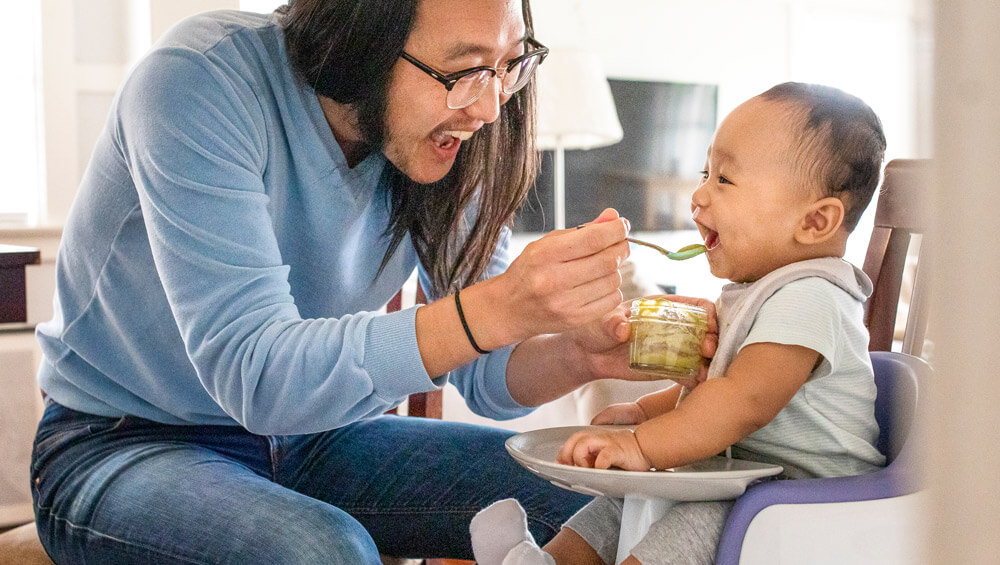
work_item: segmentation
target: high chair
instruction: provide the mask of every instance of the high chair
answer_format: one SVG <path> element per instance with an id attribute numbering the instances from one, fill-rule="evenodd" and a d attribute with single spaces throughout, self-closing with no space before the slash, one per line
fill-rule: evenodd
<path id="1" fill-rule="evenodd" d="M 558 464 L 556 457 L 561 447 L 572 434 L 589 426 L 573 426 L 534 430 L 515 435 L 506 441 L 507 451 L 527 469 L 560 487 L 590 495 L 623 498 L 624 504 L 615 563 L 620 563 L 629 556 L 631 550 L 646 534 L 651 525 L 663 517 L 675 503 L 689 501 L 732 500 L 744 492 L 748 485 L 759 479 L 780 473 L 780 466 L 715 456 L 687 465 L 655 472 L 638 472 L 613 469 L 595 469 Z M 621 428 L 628 426 L 611 426 Z"/>

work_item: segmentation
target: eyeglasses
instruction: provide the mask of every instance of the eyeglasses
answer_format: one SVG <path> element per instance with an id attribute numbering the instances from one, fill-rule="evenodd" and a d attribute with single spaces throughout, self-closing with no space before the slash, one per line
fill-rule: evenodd
<path id="1" fill-rule="evenodd" d="M 527 84 L 537 68 L 549 53 L 548 48 L 531 38 L 525 39 L 532 50 L 512 60 L 504 67 L 479 66 L 447 74 L 434 69 L 404 51 L 401 57 L 444 85 L 448 92 L 446 98 L 448 108 L 457 110 L 470 106 L 478 100 L 494 76 L 500 76 L 502 93 L 512 95 L 521 89 Z"/>

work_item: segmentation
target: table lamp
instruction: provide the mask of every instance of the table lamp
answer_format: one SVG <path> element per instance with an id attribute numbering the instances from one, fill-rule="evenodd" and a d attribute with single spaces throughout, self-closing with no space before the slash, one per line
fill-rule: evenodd
<path id="1" fill-rule="evenodd" d="M 623 135 L 608 82 L 598 58 L 583 48 L 575 47 L 553 47 L 545 61 L 537 70 L 538 110 L 537 137 L 539 149 L 551 149 L 554 153 L 554 229 L 565 229 L 565 186 L 564 153 L 565 149 L 589 149 L 614 144 L 621 140 Z"/>

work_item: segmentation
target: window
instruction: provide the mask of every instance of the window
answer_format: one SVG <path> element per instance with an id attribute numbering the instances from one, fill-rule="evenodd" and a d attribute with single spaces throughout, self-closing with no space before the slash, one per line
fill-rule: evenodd
<path id="1" fill-rule="evenodd" d="M 37 221 L 43 205 L 43 153 L 41 143 L 39 114 L 40 102 L 39 57 L 40 27 L 38 6 L 32 2 L 16 2 L 5 6 L 4 13 L 6 19 L 16 25 L 8 25 L 0 38 L 0 60 L 4 69 L 5 85 L 0 91 L 0 123 L 4 124 L 0 142 L 0 169 L 4 176 L 0 192 L 0 226 L 23 226 Z"/>

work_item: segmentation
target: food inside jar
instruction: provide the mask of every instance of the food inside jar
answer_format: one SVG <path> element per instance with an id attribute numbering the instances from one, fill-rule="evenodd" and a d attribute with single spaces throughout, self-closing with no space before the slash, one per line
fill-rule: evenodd
<path id="1" fill-rule="evenodd" d="M 659 375 L 665 378 L 678 377 L 686 378 L 697 374 L 701 363 L 700 345 L 705 333 L 707 320 L 703 309 L 686 304 L 676 303 L 660 298 L 645 298 L 634 303 L 629 321 L 630 329 L 630 366 L 634 369 Z"/>

